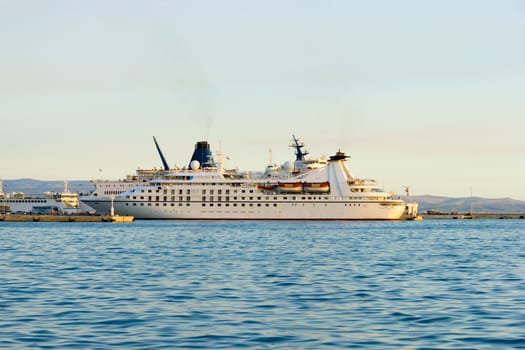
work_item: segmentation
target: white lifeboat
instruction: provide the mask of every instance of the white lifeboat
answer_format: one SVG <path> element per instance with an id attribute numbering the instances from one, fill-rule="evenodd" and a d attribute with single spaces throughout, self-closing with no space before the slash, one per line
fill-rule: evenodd
<path id="1" fill-rule="evenodd" d="M 274 191 L 276 187 L 276 185 L 274 184 L 262 184 L 257 186 L 258 189 L 264 191 Z"/>
<path id="2" fill-rule="evenodd" d="M 330 187 L 328 182 L 322 182 L 318 183 L 304 183 L 303 186 L 305 192 L 316 193 L 325 193 L 329 192 L 330 188 Z"/>
<path id="3" fill-rule="evenodd" d="M 286 183 L 288 182 L 279 182 L 278 184 L 278 188 L 280 192 L 297 193 L 301 192 L 302 190 L 302 183 L 300 182 Z"/>

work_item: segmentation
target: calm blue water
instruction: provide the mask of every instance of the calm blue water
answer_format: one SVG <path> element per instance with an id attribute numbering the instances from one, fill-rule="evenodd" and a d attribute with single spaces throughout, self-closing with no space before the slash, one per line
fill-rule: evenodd
<path id="1" fill-rule="evenodd" d="M 140 221 L 130 224 L 86 223 L 0 223 L 0 348 L 83 348 L 92 349 L 123 348 L 127 349 L 220 348 L 286 349 L 359 348 L 423 349 L 428 348 L 461 349 L 525 348 L 525 220 L 450 220 L 416 222 L 206 222 Z"/>

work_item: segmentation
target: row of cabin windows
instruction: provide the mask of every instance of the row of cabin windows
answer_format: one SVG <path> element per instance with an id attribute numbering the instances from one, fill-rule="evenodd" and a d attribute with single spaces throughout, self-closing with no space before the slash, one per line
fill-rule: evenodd
<path id="1" fill-rule="evenodd" d="M 239 206 L 243 207 L 247 206 L 252 207 L 255 205 L 252 203 L 232 203 L 231 206 L 235 207 Z M 144 203 L 132 203 L 132 206 L 143 206 L 146 204 Z M 210 203 L 208 205 L 213 208 L 214 204 L 215 203 Z M 222 203 L 216 203 L 217 206 L 220 207 L 222 206 Z M 230 206 L 230 203 L 224 203 L 225 206 L 228 207 Z M 268 207 L 271 205 L 267 202 L 264 206 Z M 261 207 L 262 205 L 263 204 L 259 203 L 258 202 L 257 207 Z M 275 207 L 279 206 L 278 205 L 277 203 L 273 203 L 274 208 Z M 204 207 L 208 204 L 202 202 L 202 206 Z M 171 208 L 172 207 L 176 205 L 173 203 L 170 203 Z M 151 203 L 147 203 L 147 206 L 151 206 L 153 204 Z M 182 206 L 183 204 L 178 202 L 178 206 Z M 167 203 L 163 203 L 163 206 L 168 206 Z M 155 203 L 155 206 L 159 206 L 159 203 Z M 190 203 L 186 203 L 186 206 L 190 206 Z M 129 203 L 126 203 L 126 206 L 129 206 Z"/>
<path id="2" fill-rule="evenodd" d="M 146 196 L 126 196 L 127 199 L 139 200 L 156 201 L 156 202 L 160 201 L 161 196 Z M 183 201 L 184 196 L 169 196 L 163 196 L 161 201 Z M 224 199 L 221 195 L 216 197 L 212 196 L 207 197 L 202 195 L 202 201 L 207 201 L 213 202 L 216 198 L 219 203 Z M 322 197 L 301 197 L 301 200 L 322 200 Z M 240 200 L 254 200 L 254 197 L 240 197 Z M 269 198 L 271 197 L 264 197 L 264 200 L 279 200 L 278 197 Z M 294 202 L 298 198 L 294 196 L 289 198 Z M 190 201 L 192 196 L 186 196 L 186 201 Z M 230 196 L 224 197 L 225 201 L 230 201 Z M 235 196 L 234 195 L 233 200 L 235 201 L 239 200 L 239 197 Z M 288 200 L 288 197 L 282 197 L 281 200 Z M 263 197 L 257 197 L 257 200 L 263 200 Z M 325 201 L 329 199 L 329 197 L 324 197 Z"/>
<path id="3" fill-rule="evenodd" d="M 104 191 L 104 194 L 107 195 L 118 195 L 124 192 L 125 191 Z"/>
<path id="4" fill-rule="evenodd" d="M 145 203 L 132 203 L 133 206 L 138 206 L 136 205 L 143 206 L 145 205 Z M 183 203 L 178 203 L 178 206 L 183 206 Z M 171 203 L 170 206 L 175 206 L 175 204 L 173 203 Z M 190 206 L 190 203 L 186 203 L 186 206 Z M 151 206 L 151 203 L 147 203 L 148 206 Z M 159 206 L 159 203 L 155 203 L 156 206 Z M 165 204 L 164 202 L 163 206 L 167 206 L 166 202 Z M 126 203 L 126 206 L 129 206 L 129 203 Z"/>
<path id="5" fill-rule="evenodd" d="M 223 194 L 223 190 L 225 194 L 230 194 L 230 189 L 217 189 L 217 194 Z M 249 190 L 240 190 L 240 193 L 254 193 L 254 192 L 253 188 Z M 172 190 L 169 190 L 172 195 L 176 194 L 176 190 L 174 189 L 170 189 Z M 177 194 L 183 194 L 184 189 L 179 189 Z M 214 194 L 215 189 L 210 189 L 208 194 Z M 206 189 L 202 189 L 202 193 L 204 196 L 207 192 L 207 190 Z M 168 189 L 164 189 L 162 194 L 168 194 Z M 154 192 L 156 193 L 160 193 L 161 188 L 160 187 Z M 191 189 L 186 189 L 186 194 L 190 194 Z M 146 193 L 152 193 L 153 191 L 152 189 L 148 189 Z M 234 189 L 232 193 L 239 193 L 239 190 Z M 140 192 L 145 193 L 146 190 L 142 189 Z M 107 193 L 110 194 L 112 193 Z"/>
<path id="6" fill-rule="evenodd" d="M 223 204 L 227 207 L 231 206 L 235 207 L 239 206 L 243 207 L 247 206 L 252 207 L 256 205 L 253 203 L 225 203 Z M 214 203 L 210 203 L 206 204 L 207 203 L 202 203 L 202 207 L 208 206 L 213 207 Z M 355 203 L 351 204 L 345 204 L 345 206 L 361 206 L 361 204 L 359 203 Z M 144 203 L 132 203 L 133 207 L 138 205 L 143 206 L 146 204 Z M 261 202 L 256 204 L 257 208 L 262 206 Z M 264 203 L 265 207 L 270 207 L 270 203 Z M 279 205 L 276 203 L 272 203 L 273 207 L 277 207 Z M 215 203 L 220 208 L 222 205 L 222 203 Z M 176 205 L 173 203 L 170 203 L 171 208 L 172 207 Z M 151 203 L 147 203 L 147 206 L 151 206 L 153 204 Z M 182 206 L 183 204 L 178 202 L 178 206 Z M 168 206 L 167 203 L 163 203 L 163 206 Z M 155 203 L 155 206 L 159 206 L 159 203 Z M 190 206 L 190 203 L 186 203 L 186 206 Z M 129 203 L 126 203 L 126 206 L 129 206 Z"/>
<path id="7" fill-rule="evenodd" d="M 243 207 L 247 206 L 252 207 L 256 205 L 253 203 L 241 203 L 239 204 L 242 208 Z M 202 206 L 205 207 L 206 205 L 210 205 L 208 206 L 213 207 L 214 205 L 214 203 L 207 203 L 209 204 L 203 203 L 202 202 Z M 261 203 L 257 203 L 256 207 L 261 207 L 262 205 Z M 232 206 L 237 207 L 238 205 L 237 203 L 232 203 Z M 225 206 L 228 207 L 230 206 L 230 203 L 225 203 Z M 270 203 L 265 203 L 265 206 L 268 207 L 270 206 Z M 279 205 L 277 203 L 273 203 L 273 206 L 276 207 Z M 215 203 L 219 207 L 223 204 L 219 203 Z"/>
<path id="8" fill-rule="evenodd" d="M 46 203 L 46 200 L 30 199 L 2 199 L 4 200 L 0 200 L 1 201 L 3 201 L 11 203 Z"/>
<path id="9" fill-rule="evenodd" d="M 173 196 L 169 197 L 164 195 L 161 200 L 164 202 L 172 201 L 171 202 L 179 201 L 180 202 L 184 201 L 184 196 Z M 213 196 L 207 197 L 202 195 L 202 201 L 205 202 L 207 201 L 212 202 L 220 202 L 224 201 L 222 196 L 215 197 Z M 386 200 L 385 197 L 351 197 L 348 199 L 355 200 Z M 140 200 L 146 200 L 145 196 L 126 196 L 127 199 Z M 150 201 L 160 202 L 160 196 L 148 196 L 147 201 L 152 202 Z M 322 200 L 323 197 L 301 197 L 301 200 Z M 254 197 L 240 197 L 240 200 L 254 200 Z M 230 196 L 224 197 L 226 202 L 230 202 Z M 187 201 L 191 201 L 191 196 L 186 196 L 185 199 Z M 264 197 L 265 201 L 272 200 L 270 197 Z M 297 200 L 296 196 L 289 198 L 293 201 Z M 234 202 L 235 201 L 239 200 L 239 197 L 233 197 Z M 257 201 L 263 200 L 262 197 L 257 197 Z M 287 200 L 289 197 L 283 197 L 282 200 Z M 273 197 L 273 201 L 274 200 L 278 200 L 278 197 Z M 324 197 L 325 200 L 329 200 L 329 197 Z"/>
<path id="10" fill-rule="evenodd" d="M 388 198 L 383 196 L 373 197 L 363 197 L 349 197 L 350 200 L 385 200 Z M 304 200 L 321 200 L 323 197 L 310 197 L 303 196 L 299 199 Z M 175 201 L 176 190 L 171 190 L 171 201 Z M 123 193 L 118 191 L 106 191 L 105 194 L 108 195 L 114 194 L 118 194 Z M 183 201 L 182 196 L 184 193 L 182 189 L 178 190 L 179 197 L 179 201 Z M 205 197 L 207 190 L 203 188 L 202 193 L 203 202 Z M 186 193 L 188 199 L 191 194 L 191 190 L 187 188 Z M 218 189 L 216 194 L 220 195 L 224 192 L 222 189 Z M 226 195 L 230 195 L 230 189 L 224 190 Z M 213 195 L 214 194 L 214 190 L 210 189 L 208 194 Z M 165 189 L 163 192 L 164 195 L 168 194 L 168 190 Z M 297 196 L 293 196 L 290 200 L 297 200 Z M 288 200 L 287 196 L 280 198 L 283 200 Z M 167 201 L 168 197 L 164 196 L 164 201 Z M 152 201 L 151 196 L 148 196 L 148 200 Z M 241 190 L 241 193 L 245 193 L 247 190 Z M 241 197 L 241 200 L 245 200 L 247 197 Z M 265 197 L 265 200 L 270 200 L 270 197 Z M 253 190 L 249 190 L 248 193 L 253 193 Z M 142 200 L 144 200 L 143 196 L 138 197 Z M 213 197 L 210 196 L 210 201 L 213 201 Z M 238 197 L 234 197 L 233 201 L 234 200 L 238 200 Z M 274 200 L 278 200 L 278 197 L 273 197 Z M 237 190 L 233 190 L 234 194 L 238 192 Z M 149 190 L 147 192 L 151 194 L 152 190 Z M 133 199 L 137 199 L 137 197 L 133 195 Z M 253 197 L 249 197 L 250 200 L 253 200 Z M 258 200 L 261 200 L 261 197 L 257 197 Z M 226 197 L 227 202 L 230 197 Z M 324 199 L 328 200 L 328 197 L 324 197 Z M 156 193 L 160 193 L 157 189 Z M 142 193 L 146 190 L 141 190 Z M 128 200 L 131 197 L 127 196 Z M 218 201 L 221 201 L 220 196 Z M 159 199 L 156 199 L 157 202 Z"/>

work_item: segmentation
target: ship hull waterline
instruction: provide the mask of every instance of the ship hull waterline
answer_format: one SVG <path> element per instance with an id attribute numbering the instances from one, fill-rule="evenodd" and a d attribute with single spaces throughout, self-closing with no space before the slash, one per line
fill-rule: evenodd
<path id="1" fill-rule="evenodd" d="M 114 200 L 113 205 L 116 214 L 133 216 L 138 220 L 286 220 L 309 221 L 339 221 L 396 220 L 400 219 L 404 211 L 405 205 L 404 201 L 374 202 L 325 202 L 305 203 L 266 203 L 252 204 L 244 203 L 244 208 L 240 202 L 235 208 L 231 202 L 228 207 L 223 203 L 204 203 L 200 202 L 190 203 L 137 203 Z M 87 200 L 86 203 L 92 207 L 99 213 L 108 213 L 111 209 L 111 200 L 98 199 L 100 200 Z M 278 208 L 273 205 L 277 204 Z"/>

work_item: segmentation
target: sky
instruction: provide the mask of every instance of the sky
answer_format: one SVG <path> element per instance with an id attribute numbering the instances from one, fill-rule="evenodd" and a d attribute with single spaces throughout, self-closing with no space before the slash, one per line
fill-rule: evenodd
<path id="1" fill-rule="evenodd" d="M 0 179 L 31 178 L 45 180 L 119 179 L 141 168 L 162 167 L 152 139 L 155 135 L 170 165 L 188 165 L 196 141 L 209 140 L 214 153 L 220 148 L 228 157 L 225 167 L 262 171 L 269 162 L 281 164 L 295 157 L 289 146 L 293 133 L 305 143 L 312 157 L 332 155 L 340 149 L 352 157 L 347 164 L 355 176 L 376 179 L 386 190 L 401 194 L 408 185 L 411 194 L 462 197 L 511 198 L 525 200 L 525 0 L 434 0 L 308 1 L 160 0 L 138 1 L 0 0 Z"/>

